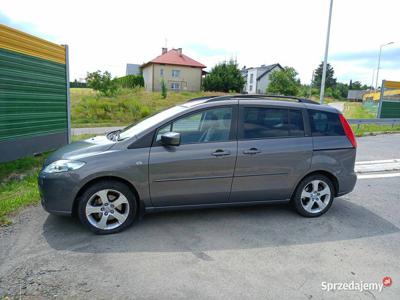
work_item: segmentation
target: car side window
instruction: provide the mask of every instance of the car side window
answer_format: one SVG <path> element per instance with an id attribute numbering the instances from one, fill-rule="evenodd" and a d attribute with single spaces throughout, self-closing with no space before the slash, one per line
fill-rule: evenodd
<path id="1" fill-rule="evenodd" d="M 243 114 L 243 120 L 242 127 L 244 139 L 260 139 L 265 138 L 288 137 L 299 137 L 304 136 L 304 125 L 302 111 L 298 110 L 281 108 L 257 107 L 244 107 Z"/>
<path id="2" fill-rule="evenodd" d="M 254 139 L 265 138 L 278 137 L 289 136 L 288 115 L 288 110 L 286 109 L 273 108 L 259 107 L 244 107 L 243 116 L 243 139 Z"/>
<path id="3" fill-rule="evenodd" d="M 339 136 L 345 134 L 338 114 L 329 112 L 314 110 L 309 110 L 308 113 L 309 117 L 312 136 Z"/>
<path id="4" fill-rule="evenodd" d="M 181 144 L 227 141 L 229 140 L 232 120 L 232 107 L 223 107 L 211 109 L 203 110 L 200 112 L 188 115 L 178 119 L 159 129 L 157 134 L 156 141 L 161 141 L 161 134 L 171 131 L 181 133 Z"/>

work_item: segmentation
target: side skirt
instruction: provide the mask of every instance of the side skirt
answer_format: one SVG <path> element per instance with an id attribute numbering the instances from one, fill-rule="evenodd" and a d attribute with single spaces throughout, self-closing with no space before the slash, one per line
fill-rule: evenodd
<path id="1" fill-rule="evenodd" d="M 261 201 L 243 202 L 225 203 L 207 204 L 187 205 L 173 206 L 151 207 L 146 207 L 145 210 L 146 213 L 152 213 L 164 211 L 183 210 L 201 209 L 212 208 L 229 207 L 252 206 L 256 205 L 275 204 L 282 204 L 289 203 L 291 199 L 287 199 L 283 200 L 271 200 Z"/>

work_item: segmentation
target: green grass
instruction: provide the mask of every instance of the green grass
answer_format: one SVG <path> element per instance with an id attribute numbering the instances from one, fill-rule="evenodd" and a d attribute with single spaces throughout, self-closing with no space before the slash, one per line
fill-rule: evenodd
<path id="1" fill-rule="evenodd" d="M 362 104 L 363 103 L 355 102 L 346 102 L 344 105 L 344 111 L 343 113 L 346 118 L 351 119 L 359 119 L 376 118 L 376 114 L 372 111 L 365 108 Z"/>
<path id="2" fill-rule="evenodd" d="M 379 134 L 384 133 L 396 133 L 400 132 L 400 125 L 393 125 L 395 126 L 387 125 L 366 124 L 362 124 L 360 125 L 351 125 L 352 128 L 355 135 L 359 137 L 362 136 Z"/>
<path id="3" fill-rule="evenodd" d="M 178 93 L 169 91 L 166 99 L 162 99 L 160 92 L 146 92 L 143 88 L 127 89 L 122 89 L 115 97 L 106 97 L 100 96 L 91 89 L 85 89 L 71 88 L 71 111 L 72 127 L 94 127 L 127 125 L 136 122 L 145 117 L 177 104 L 182 103 L 192 98 L 200 97 L 208 95 L 217 95 L 222 93 L 202 92 L 180 92 Z"/>
<path id="4" fill-rule="evenodd" d="M 39 203 L 40 199 L 37 184 L 38 173 L 49 153 L 47 153 L 34 157 L 27 157 L 17 160 L 0 164 L 0 226 L 9 224 L 11 222 L 9 216 L 22 208 L 30 205 Z M 74 140 L 86 139 L 92 135 L 82 135 L 73 137 Z"/>

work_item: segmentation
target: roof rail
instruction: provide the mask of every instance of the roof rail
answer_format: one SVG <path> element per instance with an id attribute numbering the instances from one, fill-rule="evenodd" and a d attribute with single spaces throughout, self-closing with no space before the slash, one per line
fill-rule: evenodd
<path id="1" fill-rule="evenodd" d="M 206 103 L 207 102 L 219 101 L 233 99 L 259 99 L 272 100 L 276 99 L 293 100 L 294 100 L 301 103 L 320 104 L 319 103 L 308 99 L 292 96 L 274 95 L 270 95 L 250 94 L 252 95 L 246 94 L 238 94 L 236 95 L 216 96 L 202 97 L 189 100 L 188 102 L 192 101 L 199 100 L 207 99 Z"/>
<path id="2" fill-rule="evenodd" d="M 188 100 L 187 102 L 189 102 L 201 100 L 210 99 L 218 97 L 221 97 L 219 96 L 202 96 L 204 97 L 199 97 Z"/>

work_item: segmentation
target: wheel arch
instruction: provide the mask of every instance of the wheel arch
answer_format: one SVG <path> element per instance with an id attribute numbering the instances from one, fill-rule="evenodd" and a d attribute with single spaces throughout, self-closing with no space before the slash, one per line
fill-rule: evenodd
<path id="1" fill-rule="evenodd" d="M 133 184 L 127 180 L 117 176 L 102 176 L 90 180 L 83 185 L 79 190 L 74 200 L 72 210 L 72 214 L 73 216 L 77 216 L 78 206 L 79 200 L 85 190 L 94 184 L 102 181 L 111 180 L 120 182 L 126 185 L 127 185 L 134 195 L 138 206 L 138 214 L 139 216 L 143 210 L 144 212 L 144 205 L 140 199 L 139 193 Z"/>
<path id="2" fill-rule="evenodd" d="M 314 175 L 323 175 L 330 179 L 332 181 L 334 188 L 334 194 L 335 198 L 338 194 L 339 188 L 339 182 L 337 177 L 332 173 L 328 171 L 324 170 L 315 170 L 313 171 L 308 173 L 298 180 L 298 181 L 295 186 L 295 187 L 292 192 L 290 199 L 292 199 L 295 193 L 298 186 L 304 178 Z"/>

